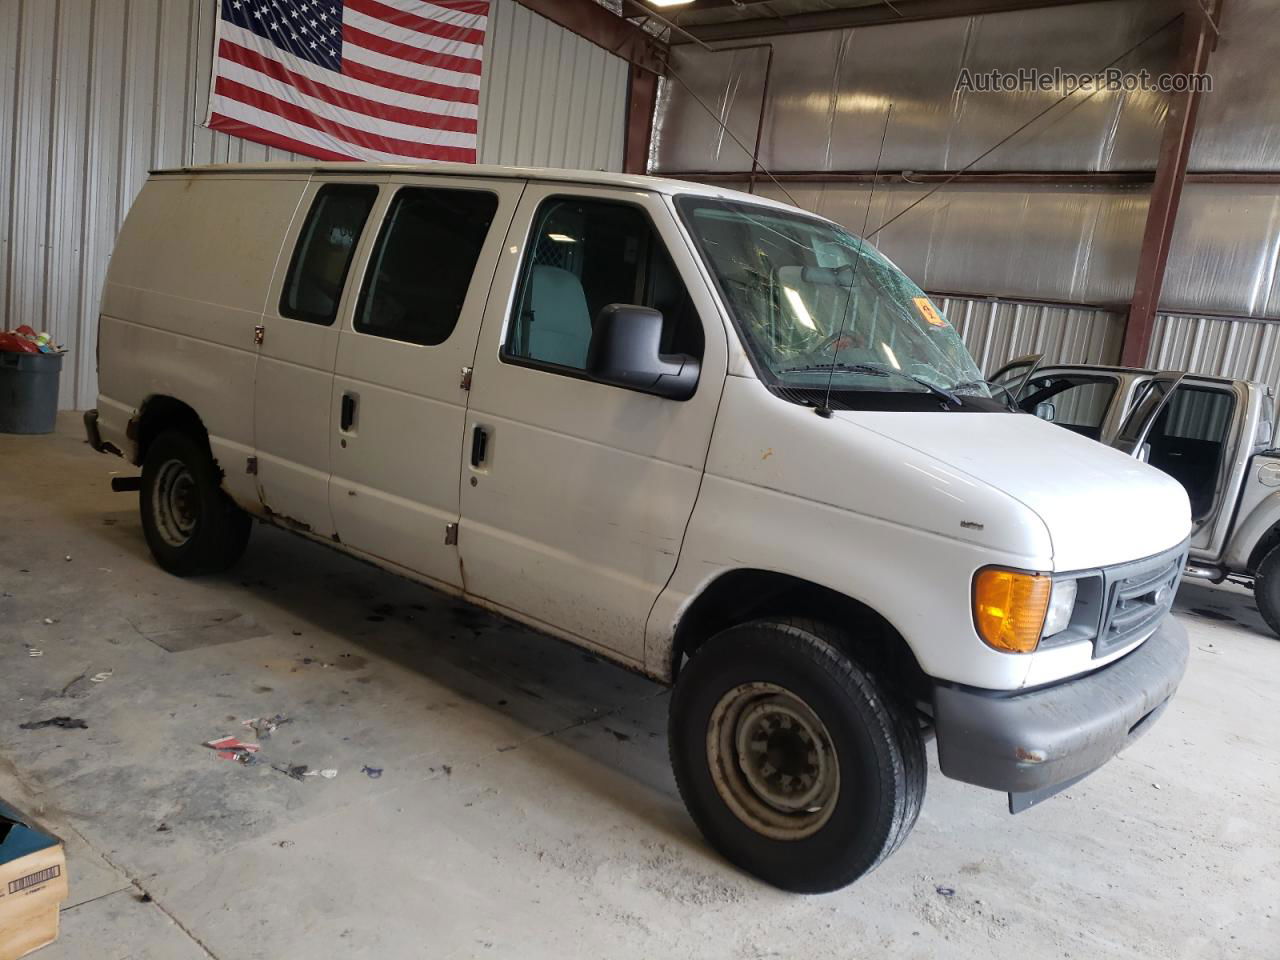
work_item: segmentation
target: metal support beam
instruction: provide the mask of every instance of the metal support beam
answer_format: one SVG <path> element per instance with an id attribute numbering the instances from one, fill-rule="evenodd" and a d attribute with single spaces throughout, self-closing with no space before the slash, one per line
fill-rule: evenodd
<path id="1" fill-rule="evenodd" d="M 768 8 L 762 8 L 762 17 L 698 24 L 688 20 L 682 20 L 681 25 L 688 35 L 703 42 L 714 42 L 856 27 L 1007 12 L 1084 3 L 1092 0 L 894 0 L 891 6 L 884 4 L 826 10 L 799 14 L 769 15 Z M 685 42 L 685 38 L 673 35 L 672 44 Z M 691 9 L 689 13 L 696 13 L 702 4 Z"/>
<path id="2" fill-rule="evenodd" d="M 657 94 L 658 76 L 633 64 L 629 71 L 628 96 L 624 148 L 623 171 L 627 173 L 647 174 L 648 159 Z"/>
<path id="3" fill-rule="evenodd" d="M 1147 362 L 1177 214 L 1184 184 L 1200 95 L 1193 84 L 1187 92 L 1170 96 L 1151 194 L 1121 355 L 1122 365 L 1143 366 Z M 1216 38 L 1216 25 L 1207 18 L 1189 10 L 1184 16 L 1179 51 L 1171 73 L 1206 73 L 1210 52 Z M 1220 18 L 1221 6 L 1219 1 L 1215 8 L 1215 19 Z M 1198 7 L 1196 0 L 1188 1 Z"/>
<path id="4" fill-rule="evenodd" d="M 663 73 L 664 52 L 656 38 L 592 0 L 515 0 L 523 6 L 599 46 L 634 65 L 653 74 Z"/>
<path id="5" fill-rule="evenodd" d="M 774 181 L 782 183 L 876 183 L 882 185 L 919 185 L 940 183 L 1077 185 L 1112 186 L 1145 185 L 1153 182 L 1152 171 L 1085 171 L 1077 172 L 1047 171 L 972 171 L 964 172 L 934 171 L 898 171 L 832 170 L 828 171 L 772 171 L 769 176 Z M 710 183 L 747 183 L 754 177 L 750 171 L 674 171 L 662 170 L 661 176 Z"/>

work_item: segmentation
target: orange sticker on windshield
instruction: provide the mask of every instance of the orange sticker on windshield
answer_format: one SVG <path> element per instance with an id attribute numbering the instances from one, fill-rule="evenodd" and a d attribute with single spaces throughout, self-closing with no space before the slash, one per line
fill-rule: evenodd
<path id="1" fill-rule="evenodd" d="M 914 297 L 913 302 L 920 314 L 929 324 L 937 326 L 945 326 L 947 321 L 940 315 L 936 308 L 927 297 Z"/>

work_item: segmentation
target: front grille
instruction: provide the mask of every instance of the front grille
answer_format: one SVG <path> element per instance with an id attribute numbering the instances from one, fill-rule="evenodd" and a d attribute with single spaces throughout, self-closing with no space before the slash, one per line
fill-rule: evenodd
<path id="1" fill-rule="evenodd" d="M 1094 644 L 1094 658 L 1103 657 L 1139 639 L 1145 634 L 1151 632 L 1172 606 L 1187 555 L 1187 547 L 1185 543 L 1173 549 L 1149 558 L 1103 569 L 1105 606 L 1101 626 Z"/>

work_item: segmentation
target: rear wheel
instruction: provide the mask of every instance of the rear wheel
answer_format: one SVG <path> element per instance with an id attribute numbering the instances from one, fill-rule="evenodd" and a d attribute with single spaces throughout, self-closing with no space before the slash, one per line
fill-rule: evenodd
<path id="1" fill-rule="evenodd" d="M 1280 636 L 1280 546 L 1276 546 L 1265 555 L 1259 564 L 1255 575 L 1254 592 L 1259 611 L 1273 632 Z"/>
<path id="2" fill-rule="evenodd" d="M 251 529 L 251 519 L 233 503 L 221 489 L 218 469 L 205 443 L 180 430 L 169 430 L 160 434 L 149 446 L 143 466 L 140 508 L 144 534 L 153 555 L 162 568 L 178 577 L 223 571 L 243 555 Z"/>
<path id="3" fill-rule="evenodd" d="M 681 671 L 672 700 L 669 737 L 673 768 L 685 804 L 707 840 L 729 860 L 775 886 L 798 892 L 824 892 L 844 887 L 875 867 L 901 844 L 916 822 L 925 790 L 926 764 L 923 744 L 913 712 L 887 697 L 875 678 L 841 652 L 848 647 L 843 634 L 825 625 L 803 620 L 763 620 L 731 628 L 705 642 Z"/>

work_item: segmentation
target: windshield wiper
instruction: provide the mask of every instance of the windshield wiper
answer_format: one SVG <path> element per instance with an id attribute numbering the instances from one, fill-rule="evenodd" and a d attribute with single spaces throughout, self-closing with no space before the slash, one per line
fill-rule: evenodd
<path id="1" fill-rule="evenodd" d="M 1021 412 L 1021 408 L 1017 404 L 1012 392 L 1007 386 L 984 379 L 977 379 L 953 385 L 950 389 L 954 392 L 969 388 L 982 386 L 991 390 L 1000 391 L 1008 409 L 1014 412 Z"/>
<path id="2" fill-rule="evenodd" d="M 924 387 L 933 395 L 958 407 L 963 406 L 963 401 L 952 390 L 944 388 L 922 377 L 890 367 L 864 363 L 851 364 L 845 363 L 812 365 L 781 369 L 780 373 L 835 371 L 860 373 L 881 377 L 896 376 L 910 380 Z"/>

